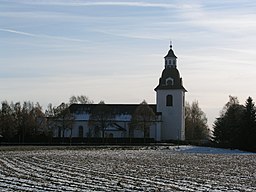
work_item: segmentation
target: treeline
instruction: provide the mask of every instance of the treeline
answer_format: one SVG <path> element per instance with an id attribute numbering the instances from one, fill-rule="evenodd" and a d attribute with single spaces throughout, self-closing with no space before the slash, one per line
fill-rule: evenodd
<path id="1" fill-rule="evenodd" d="M 90 104 L 94 102 L 87 97 L 82 95 L 83 96 L 73 96 L 70 98 L 68 103 L 61 103 L 58 107 L 49 104 L 45 112 L 39 103 L 35 103 L 28 101 L 22 103 L 18 102 L 14 103 L 14 102 L 9 103 L 6 101 L 1 102 L 0 115 L 0 140 L 7 142 L 23 143 L 30 142 L 51 142 L 53 137 L 53 129 L 57 127 L 58 133 L 57 138 L 64 138 L 64 134 L 65 130 L 70 129 L 70 139 L 72 136 L 72 125 L 74 118 L 69 110 L 69 106 L 74 103 L 81 104 Z M 186 103 L 185 108 L 185 135 L 187 141 L 206 142 L 211 140 L 218 146 L 222 147 L 235 148 L 252 151 L 256 151 L 256 108 L 251 97 L 248 97 L 244 105 L 239 104 L 237 97 L 230 96 L 229 100 L 223 108 L 219 117 L 214 121 L 212 135 L 207 125 L 207 119 L 205 114 L 201 109 L 197 101 L 192 102 L 192 104 Z M 144 135 L 146 138 L 149 134 L 148 130 L 149 124 L 154 118 L 154 113 L 150 111 L 145 101 L 143 101 L 133 115 L 131 120 L 129 136 L 132 137 L 133 133 L 132 129 L 140 129 L 144 130 Z M 99 128 L 103 136 L 110 118 L 108 110 L 103 110 L 104 106 L 104 102 L 100 102 L 99 106 L 92 113 L 91 119 L 94 124 L 93 126 Z"/>
<path id="2" fill-rule="evenodd" d="M 78 103 L 82 104 L 94 102 L 87 97 L 82 95 L 80 96 L 73 96 L 69 99 L 69 103 L 62 103 L 58 106 L 54 106 L 50 103 L 44 112 L 42 106 L 38 103 L 34 103 L 30 101 L 20 102 L 11 102 L 3 101 L 1 102 L 0 117 L 0 139 L 6 142 L 24 143 L 29 142 L 50 142 L 53 136 L 52 131 L 53 126 L 55 126 L 53 122 L 48 120 L 49 118 L 56 119 L 66 118 L 70 114 L 69 110 L 69 106 L 74 103 Z M 62 121 L 66 124 L 68 122 Z"/>
<path id="3" fill-rule="evenodd" d="M 9 103 L 3 100 L 0 111 L 0 136 L 4 142 L 10 143 L 15 142 L 13 143 L 46 142 L 52 142 L 53 136 L 53 130 L 57 131 L 57 135 L 55 134 L 55 139 L 64 142 L 66 136 L 65 134 L 67 130 L 70 134 L 67 139 L 73 139 L 72 131 L 74 120 L 74 116 L 70 111 L 69 105 L 74 104 L 91 104 L 94 102 L 86 96 L 80 95 L 82 96 L 73 96 L 70 98 L 68 103 L 62 103 L 58 106 L 48 105 L 45 111 L 43 111 L 42 106 L 38 103 L 34 104 L 33 102 L 27 101 L 22 103 L 18 102 L 14 103 L 14 102 Z M 201 110 L 197 101 L 192 103 L 192 106 L 187 102 L 185 107 L 186 135 L 186 139 L 190 141 L 204 141 L 209 139 L 209 131 L 206 117 L 203 111 Z M 101 137 L 104 139 L 106 130 L 109 124 L 115 124 L 112 120 L 113 114 L 106 104 L 102 100 L 93 111 L 90 117 L 89 125 L 95 129 L 92 128 L 88 137 Z M 134 130 L 139 129 L 143 131 L 144 139 L 149 137 L 149 128 L 156 117 L 153 111 L 148 105 L 146 101 L 143 101 L 137 108 L 132 116 L 129 126 L 129 137 L 133 138 Z"/>
<path id="4" fill-rule="evenodd" d="M 71 143 L 73 138 L 72 134 L 75 117 L 71 112 L 69 107 L 73 104 L 91 104 L 94 102 L 86 96 L 80 95 L 82 96 L 73 96 L 70 98 L 68 103 L 62 103 L 58 106 L 48 105 L 45 111 L 43 111 L 42 106 L 38 103 L 34 104 L 32 101 L 27 101 L 22 103 L 18 102 L 14 103 L 14 102 L 9 103 L 6 101 L 1 102 L 0 117 L 0 139 L 5 142 L 10 143 L 52 143 L 53 141 L 62 142 L 66 142 Z M 98 105 L 91 112 L 89 126 L 93 127 L 87 138 L 92 138 L 96 139 L 102 137 L 102 141 L 104 142 L 105 132 L 107 128 L 111 124 L 116 124 L 113 120 L 114 115 L 111 109 L 101 100 Z M 155 114 L 144 100 L 136 109 L 132 117 L 129 130 L 129 137 L 133 137 L 133 131 L 136 129 L 140 129 L 144 131 L 144 142 L 149 136 L 149 127 L 155 119 Z M 57 134 L 53 134 L 53 130 L 57 130 Z M 66 136 L 67 130 L 70 135 Z"/>
<path id="5" fill-rule="evenodd" d="M 255 151 L 256 153 L 256 109 L 252 98 L 249 96 L 244 105 L 239 104 L 237 97 L 229 96 L 229 100 L 221 112 L 220 117 L 218 117 L 214 123 L 213 128 L 213 141 L 218 145 L 222 147 L 236 148 L 244 150 Z"/>
<path id="6" fill-rule="evenodd" d="M 9 103 L 3 100 L 0 112 L 0 132 L 2 139 L 7 142 L 16 142 L 23 143 L 29 140 L 30 141 L 35 139 L 44 138 L 50 135 L 47 129 L 47 122 L 45 118 L 45 115 L 39 103 L 35 104 L 29 101 L 25 102 L 22 105 L 20 102 L 12 103 L 14 102 Z"/>

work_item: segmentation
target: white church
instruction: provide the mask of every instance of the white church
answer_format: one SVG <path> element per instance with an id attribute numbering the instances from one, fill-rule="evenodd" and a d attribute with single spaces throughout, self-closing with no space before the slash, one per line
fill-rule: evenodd
<path id="1" fill-rule="evenodd" d="M 170 44 L 170 49 L 164 59 L 164 68 L 158 84 L 154 90 L 156 91 L 156 104 L 149 104 L 148 106 L 152 109 L 156 116 L 154 122 L 149 125 L 148 129 L 147 138 L 151 138 L 157 141 L 180 140 L 185 140 L 185 94 L 186 90 L 183 86 L 182 79 L 177 68 L 177 58 Z M 119 138 L 127 138 L 131 137 L 130 127 L 132 116 L 139 104 L 105 104 L 114 114 L 111 120 L 112 123 L 107 126 L 104 132 L 104 137 Z M 96 135 L 95 129 L 98 129 L 90 124 L 90 117 L 93 110 L 98 104 L 71 104 L 70 110 L 74 117 L 72 125 L 72 133 L 70 129 L 65 130 L 65 137 L 77 137 L 81 138 L 96 137 L 101 137 L 102 135 L 99 130 Z M 143 138 L 145 133 L 142 129 L 134 129 L 132 135 L 133 138 Z M 52 133 L 56 138 L 58 134 L 57 129 Z"/>

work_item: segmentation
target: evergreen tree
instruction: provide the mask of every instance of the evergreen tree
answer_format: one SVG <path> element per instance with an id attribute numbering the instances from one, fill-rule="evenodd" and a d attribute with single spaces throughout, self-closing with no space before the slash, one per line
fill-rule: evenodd
<path id="1" fill-rule="evenodd" d="M 225 120 L 224 116 L 220 116 L 222 117 L 216 118 L 216 119 L 213 126 L 213 139 L 215 143 L 222 145 L 226 142 L 225 135 L 224 124 L 225 126 Z"/>
<path id="2" fill-rule="evenodd" d="M 239 147 L 241 142 L 240 137 L 241 131 L 241 127 L 243 123 L 242 119 L 244 111 L 244 106 L 240 105 L 236 97 L 229 96 L 229 101 L 224 107 L 219 118 L 216 119 L 213 126 L 214 130 L 213 133 L 213 137 L 214 141 L 222 146 L 229 147 Z"/>
<path id="3" fill-rule="evenodd" d="M 243 117 L 243 125 L 241 128 L 241 140 L 240 138 L 241 146 L 242 148 L 248 150 L 256 150 L 256 110 L 253 101 L 251 97 L 248 97 L 247 101 L 246 99 L 245 109 Z"/>

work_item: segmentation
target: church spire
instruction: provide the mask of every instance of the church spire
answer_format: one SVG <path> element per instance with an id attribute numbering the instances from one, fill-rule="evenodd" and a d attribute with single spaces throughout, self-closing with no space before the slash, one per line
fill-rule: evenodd
<path id="1" fill-rule="evenodd" d="M 162 73 L 162 75 L 160 79 L 159 78 L 159 83 L 155 90 L 162 89 L 181 89 L 186 91 L 182 83 L 182 79 L 177 68 L 177 58 L 172 48 L 172 44 L 170 41 L 170 50 L 169 50 L 167 55 L 164 57 L 165 61 L 165 67 Z"/>
<path id="2" fill-rule="evenodd" d="M 177 57 L 174 53 L 174 52 L 172 48 L 172 41 L 170 41 L 170 49 L 167 54 L 164 58 L 165 58 L 165 68 L 176 68 L 177 62 Z"/>

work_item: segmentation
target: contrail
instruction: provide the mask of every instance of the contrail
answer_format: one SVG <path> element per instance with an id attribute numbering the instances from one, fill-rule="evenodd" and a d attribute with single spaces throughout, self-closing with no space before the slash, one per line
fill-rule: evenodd
<path id="1" fill-rule="evenodd" d="M 18 31 L 10 29 L 0 29 L 0 31 L 9 32 L 9 33 L 13 33 L 26 36 L 35 37 L 37 36 L 34 34 L 29 33 L 20 31 Z"/>
<path id="2" fill-rule="evenodd" d="M 139 2 L 120 1 L 104 1 L 106 2 L 99 1 L 91 2 L 73 1 L 56 1 L 52 0 L 42 1 L 30 1 L 32 0 L 23 2 L 25 4 L 48 5 L 67 6 L 123 6 L 142 7 L 150 7 L 169 8 L 177 8 L 180 7 L 173 4 L 161 3 L 142 2 L 138 1 Z"/>
<path id="3" fill-rule="evenodd" d="M 28 32 L 19 31 L 11 29 L 1 29 L 0 27 L 0 31 L 11 33 L 12 33 L 20 35 L 32 37 L 45 38 L 53 39 L 62 40 L 68 41 L 81 42 L 88 42 L 87 40 L 83 40 L 74 38 L 70 38 L 58 36 L 53 36 L 40 34 L 26 33 Z"/>

